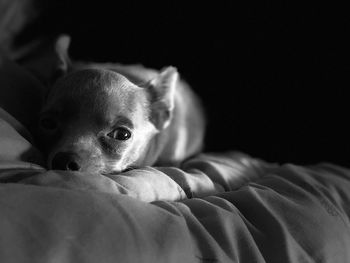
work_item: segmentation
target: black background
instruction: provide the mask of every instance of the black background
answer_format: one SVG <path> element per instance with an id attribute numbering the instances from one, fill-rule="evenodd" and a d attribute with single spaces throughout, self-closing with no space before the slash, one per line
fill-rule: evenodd
<path id="1" fill-rule="evenodd" d="M 39 4 L 44 13 L 29 27 L 28 33 L 22 36 L 22 41 L 41 35 L 52 35 L 65 32 L 72 36 L 71 56 L 76 59 L 129 63 L 140 62 L 148 67 L 161 68 L 167 65 L 174 65 L 202 99 L 208 116 L 206 151 L 239 150 L 271 162 L 306 164 L 327 161 L 348 166 L 350 153 L 349 102 L 348 90 L 350 86 L 349 44 L 350 22 L 346 7 L 333 4 L 306 5 L 295 3 L 258 1 L 237 4 L 233 1 L 176 1 L 164 0 L 160 2 L 138 1 L 43 1 Z"/>

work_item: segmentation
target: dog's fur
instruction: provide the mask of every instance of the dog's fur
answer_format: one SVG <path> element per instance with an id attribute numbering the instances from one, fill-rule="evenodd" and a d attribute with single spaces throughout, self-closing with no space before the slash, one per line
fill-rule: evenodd
<path id="1" fill-rule="evenodd" d="M 204 136 L 205 124 L 202 108 L 198 99 L 184 81 L 180 80 L 176 69 L 172 67 L 168 67 L 159 72 L 139 65 L 127 66 L 116 64 L 71 63 L 67 52 L 69 41 L 68 37 L 63 37 L 58 40 L 56 48 L 61 62 L 60 68 L 66 73 L 55 84 L 49 94 L 42 110 L 39 128 L 39 139 L 48 156 L 48 167 L 54 169 L 63 169 L 105 174 L 119 172 L 136 167 L 154 165 L 177 165 L 185 159 L 201 151 Z M 113 138 L 117 135 L 131 137 L 125 140 Z"/>

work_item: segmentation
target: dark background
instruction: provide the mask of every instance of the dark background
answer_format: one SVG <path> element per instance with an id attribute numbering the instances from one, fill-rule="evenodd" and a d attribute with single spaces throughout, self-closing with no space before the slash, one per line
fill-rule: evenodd
<path id="1" fill-rule="evenodd" d="M 72 36 L 71 56 L 76 59 L 129 63 L 140 62 L 148 67 L 161 68 L 167 65 L 174 65 L 202 98 L 208 117 L 206 151 L 239 150 L 272 162 L 305 164 L 327 161 L 345 165 L 349 164 L 350 143 L 348 126 L 350 109 L 348 91 L 350 86 L 349 41 L 349 16 L 345 7 L 334 4 L 316 5 L 260 1 L 237 4 L 232 1 L 176 1 L 164 0 L 160 2 L 138 1 L 43 1 L 39 2 L 43 14 L 29 26 L 19 41 L 24 41 L 42 35 L 53 35 L 66 32 Z"/>

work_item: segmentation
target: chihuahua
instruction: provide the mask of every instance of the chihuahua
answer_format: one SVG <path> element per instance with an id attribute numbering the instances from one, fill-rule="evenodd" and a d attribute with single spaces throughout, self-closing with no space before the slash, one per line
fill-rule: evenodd
<path id="1" fill-rule="evenodd" d="M 56 49 L 60 63 L 60 70 L 65 72 L 54 84 L 49 92 L 42 109 L 38 132 L 40 143 L 47 156 L 48 167 L 52 169 L 78 171 L 103 174 L 117 173 L 137 167 L 155 165 L 159 166 L 166 165 L 178 166 L 183 160 L 201 151 L 202 147 L 205 128 L 205 120 L 201 104 L 198 98 L 186 83 L 180 79 L 175 67 L 167 67 L 159 71 L 148 69 L 140 65 L 133 65 L 86 63 L 72 62 L 68 56 L 69 37 L 63 36 L 56 42 Z"/>

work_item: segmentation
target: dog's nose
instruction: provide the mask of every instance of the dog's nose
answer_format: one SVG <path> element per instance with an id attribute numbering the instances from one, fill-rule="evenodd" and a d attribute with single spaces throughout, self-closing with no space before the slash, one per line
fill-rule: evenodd
<path id="1" fill-rule="evenodd" d="M 66 152 L 58 152 L 54 157 L 51 162 L 51 168 L 55 170 L 62 170 L 79 171 L 80 169 L 80 167 L 79 162 L 77 157 L 74 153 Z"/>

